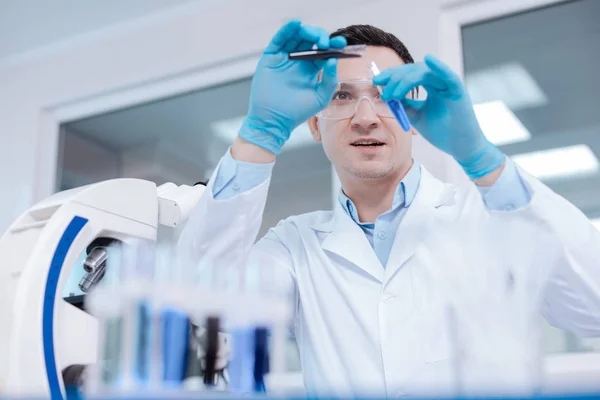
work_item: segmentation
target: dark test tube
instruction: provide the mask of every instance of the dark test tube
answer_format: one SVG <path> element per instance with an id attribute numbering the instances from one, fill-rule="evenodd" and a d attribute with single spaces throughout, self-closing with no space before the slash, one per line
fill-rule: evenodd
<path id="1" fill-rule="evenodd" d="M 255 392 L 266 392 L 264 377 L 269 369 L 268 346 L 268 332 L 267 328 L 261 327 L 255 328 L 255 355 L 254 372 Z"/>
<path id="2" fill-rule="evenodd" d="M 206 321 L 206 337 L 205 358 L 205 362 L 204 383 L 208 386 L 214 386 L 215 383 L 216 367 L 218 348 L 219 317 L 208 317 Z"/>

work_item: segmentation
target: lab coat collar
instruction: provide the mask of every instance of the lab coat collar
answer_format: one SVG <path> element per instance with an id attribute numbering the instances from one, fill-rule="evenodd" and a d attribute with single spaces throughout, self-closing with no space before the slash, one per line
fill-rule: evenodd
<path id="1" fill-rule="evenodd" d="M 363 231 L 352 219 L 347 213 L 340 202 L 336 202 L 333 215 L 330 219 L 314 223 L 310 226 L 315 230 L 329 233 L 320 246 L 324 250 L 336 254 L 360 268 L 381 283 L 387 282 L 414 253 L 420 241 L 427 236 L 436 208 L 448 203 L 453 196 L 454 186 L 445 184 L 434 177 L 421 165 L 421 180 L 415 197 L 400 224 L 386 268 L 382 266 L 375 252 L 370 245 Z"/>
<path id="2" fill-rule="evenodd" d="M 385 269 L 385 277 L 384 282 L 387 283 L 415 253 L 420 244 L 424 242 L 430 235 L 433 229 L 436 214 L 438 209 L 444 206 L 453 204 L 454 195 L 456 186 L 444 183 L 432 176 L 429 172 L 422 168 L 422 176 L 421 183 L 414 200 L 412 204 L 407 210 L 399 226 L 395 236 L 394 241 Z"/>

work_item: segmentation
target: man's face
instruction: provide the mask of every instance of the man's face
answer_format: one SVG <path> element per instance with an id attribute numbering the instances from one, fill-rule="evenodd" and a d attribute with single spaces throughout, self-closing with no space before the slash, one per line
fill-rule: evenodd
<path id="1" fill-rule="evenodd" d="M 335 167 L 340 179 L 345 176 L 366 179 L 374 179 L 383 178 L 407 165 L 412 164 L 411 151 L 412 141 L 410 132 L 405 132 L 393 117 L 380 117 L 367 100 L 361 100 L 355 114 L 343 119 L 315 116 L 309 122 L 314 139 L 323 143 L 325 153 Z M 386 47 L 368 46 L 365 54 L 361 58 L 339 59 L 337 70 L 339 83 L 361 80 L 371 81 L 372 77 L 369 67 L 370 62 L 374 61 L 381 71 L 404 63 L 396 52 Z M 359 93 L 370 96 L 373 91 L 363 85 Z M 333 98 L 348 98 L 347 94 L 336 93 Z M 377 142 L 381 145 L 364 145 L 368 142 Z"/>

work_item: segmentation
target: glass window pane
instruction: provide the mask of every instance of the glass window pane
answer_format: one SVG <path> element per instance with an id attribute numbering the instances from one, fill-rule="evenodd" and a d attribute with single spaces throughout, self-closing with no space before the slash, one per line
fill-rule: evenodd
<path id="1" fill-rule="evenodd" d="M 59 156 L 57 172 L 57 190 L 63 190 L 105 180 L 124 177 L 150 180 L 158 185 L 168 182 L 191 185 L 209 178 L 220 160 L 234 140 L 248 108 L 251 78 L 248 78 L 128 108 L 67 123 L 61 127 L 61 151 Z M 331 167 L 319 143 L 313 141 L 308 127 L 304 124 L 293 132 L 274 168 L 262 226 L 259 238 L 282 219 L 318 209 L 330 209 L 332 184 Z"/>
<path id="2" fill-rule="evenodd" d="M 570 201 L 592 219 L 600 218 L 600 140 L 600 80 L 598 76 L 600 32 L 600 2 L 596 0 L 576 0 L 466 26 L 462 29 L 465 80 L 480 122 L 488 138 L 525 169 L 537 176 L 552 189 Z M 547 352 L 600 351 L 600 339 L 581 339 L 572 334 L 547 326 L 545 332 L 545 347 Z"/>

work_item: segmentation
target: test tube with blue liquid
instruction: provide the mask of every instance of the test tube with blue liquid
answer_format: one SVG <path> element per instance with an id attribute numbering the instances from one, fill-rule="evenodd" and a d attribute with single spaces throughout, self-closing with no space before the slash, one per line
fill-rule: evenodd
<path id="1" fill-rule="evenodd" d="M 396 119 L 405 132 L 410 132 L 410 122 L 407 115 L 405 110 L 400 100 L 395 99 L 391 99 L 386 101 L 386 103 Z M 374 76 L 380 75 L 380 71 L 375 62 L 371 61 L 369 67 Z M 377 87 L 381 95 L 382 91 L 380 86 Z"/>

